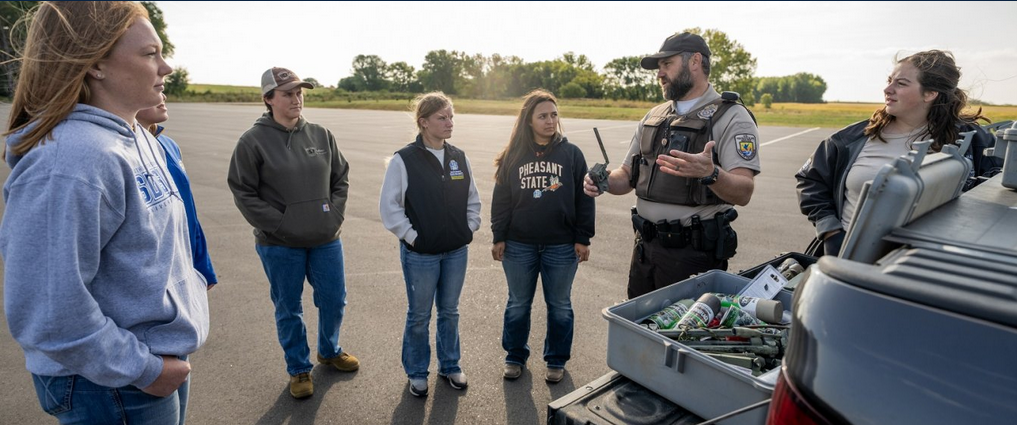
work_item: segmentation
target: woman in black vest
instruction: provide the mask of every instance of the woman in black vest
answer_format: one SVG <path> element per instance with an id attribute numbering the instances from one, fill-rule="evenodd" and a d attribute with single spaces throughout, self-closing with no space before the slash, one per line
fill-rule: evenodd
<path id="1" fill-rule="evenodd" d="M 409 379 L 409 392 L 416 397 L 426 396 L 428 389 L 427 381 L 430 352 L 428 329 L 432 304 L 438 305 L 436 344 L 440 377 L 446 379 L 454 389 L 464 389 L 467 385 L 466 377 L 459 366 L 460 352 L 458 325 L 458 304 L 466 273 L 468 249 L 473 234 L 480 226 L 480 200 L 465 153 L 447 142 L 453 131 L 453 109 L 451 100 L 442 93 L 436 92 L 418 96 L 414 107 L 418 134 L 415 141 L 396 152 L 389 163 L 381 193 L 380 210 L 383 223 L 401 242 L 401 260 L 408 297 L 408 311 L 403 339 L 402 362 Z"/>
<path id="2" fill-rule="evenodd" d="M 545 381 L 556 384 L 563 378 L 565 363 L 570 359 L 574 322 L 571 300 L 571 288 L 579 262 L 588 260 L 590 240 L 594 236 L 595 206 L 594 199 L 583 194 L 583 182 L 588 169 L 582 151 L 563 136 L 558 117 L 557 102 L 552 94 L 543 90 L 535 90 L 526 96 L 508 144 L 495 160 L 496 180 L 492 204 L 493 258 L 502 262 L 508 285 L 509 294 L 504 317 L 503 346 L 506 352 L 504 378 L 511 380 L 519 377 L 530 353 L 528 344 L 531 310 L 538 274 L 541 279 L 548 319 L 543 358 L 547 365 Z"/>

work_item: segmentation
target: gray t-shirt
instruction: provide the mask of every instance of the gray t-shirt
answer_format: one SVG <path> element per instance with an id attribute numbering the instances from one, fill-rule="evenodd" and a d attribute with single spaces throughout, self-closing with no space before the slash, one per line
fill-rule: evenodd
<path id="1" fill-rule="evenodd" d="M 841 222 L 844 229 L 848 229 L 859 200 L 864 183 L 872 181 L 880 169 L 891 162 L 896 158 L 907 154 L 911 149 L 911 144 L 916 140 L 917 134 L 905 134 L 883 133 L 883 138 L 888 142 L 884 143 L 876 138 L 868 139 L 848 172 L 845 183 L 845 199 L 841 213 Z"/>

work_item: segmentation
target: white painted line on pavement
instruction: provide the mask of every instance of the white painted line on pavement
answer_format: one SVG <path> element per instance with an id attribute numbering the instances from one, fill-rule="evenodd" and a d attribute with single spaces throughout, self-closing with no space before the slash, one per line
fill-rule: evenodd
<path id="1" fill-rule="evenodd" d="M 762 144 L 759 146 L 765 146 L 785 140 L 798 136 L 820 129 L 819 126 L 815 128 L 811 128 L 788 136 L 782 137 Z"/>

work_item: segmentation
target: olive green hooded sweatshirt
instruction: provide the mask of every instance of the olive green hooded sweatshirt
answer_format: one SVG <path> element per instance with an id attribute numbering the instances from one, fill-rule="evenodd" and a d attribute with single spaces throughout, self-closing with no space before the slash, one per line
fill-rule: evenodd
<path id="1" fill-rule="evenodd" d="M 290 131 L 275 121 L 269 113 L 265 113 L 239 140 L 231 160 L 227 180 L 237 206 L 244 217 L 254 228 L 254 234 L 258 244 L 306 248 L 318 246 L 338 239 L 343 221 L 348 193 L 348 164 L 338 148 L 333 134 L 322 126 L 307 122 L 302 116 Z"/>

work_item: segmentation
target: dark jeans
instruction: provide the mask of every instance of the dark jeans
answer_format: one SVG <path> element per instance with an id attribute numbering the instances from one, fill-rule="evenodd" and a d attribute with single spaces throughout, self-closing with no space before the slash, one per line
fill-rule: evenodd
<path id="1" fill-rule="evenodd" d="M 506 276 L 509 294 L 504 317 L 502 344 L 506 352 L 506 363 L 525 365 L 531 350 L 527 343 L 530 331 L 531 308 L 535 293 L 538 275 L 540 276 L 548 320 L 543 353 L 549 368 L 564 368 L 570 357 L 574 328 L 574 315 L 570 298 L 572 286 L 578 265 L 574 244 L 538 245 L 507 241 L 502 263 Z"/>
<path id="2" fill-rule="evenodd" d="M 692 275 L 705 272 L 713 269 L 728 270 L 728 260 L 716 260 L 712 253 L 696 250 L 688 245 L 682 248 L 666 248 L 661 245 L 658 238 L 650 242 L 645 242 L 637 236 L 631 260 L 628 287 L 628 298 L 632 299 L 688 278 Z"/>

